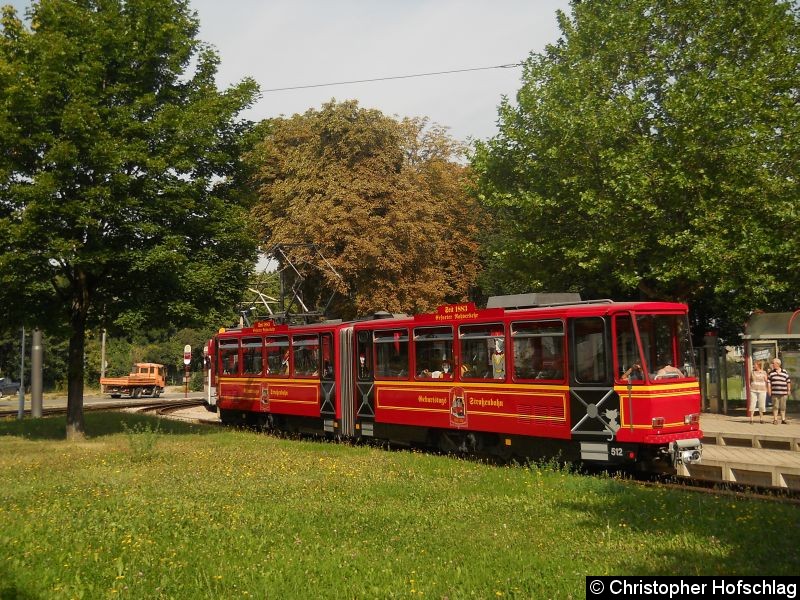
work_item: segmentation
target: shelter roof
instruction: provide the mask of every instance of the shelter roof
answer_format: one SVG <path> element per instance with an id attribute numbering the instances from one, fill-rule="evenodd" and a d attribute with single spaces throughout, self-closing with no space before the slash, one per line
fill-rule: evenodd
<path id="1" fill-rule="evenodd" d="M 744 339 L 763 339 L 800 338 L 800 310 L 793 312 L 769 313 L 756 313 L 752 314 L 745 327 Z"/>

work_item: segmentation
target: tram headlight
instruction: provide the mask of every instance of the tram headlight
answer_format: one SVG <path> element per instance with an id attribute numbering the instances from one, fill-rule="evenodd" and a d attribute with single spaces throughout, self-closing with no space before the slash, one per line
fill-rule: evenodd
<path id="1" fill-rule="evenodd" d="M 690 463 L 694 463 L 700 460 L 701 455 L 699 450 L 696 449 L 692 450 L 681 451 L 681 461 L 685 464 Z"/>
<path id="2" fill-rule="evenodd" d="M 656 417 L 652 419 L 652 428 L 657 429 L 663 428 L 664 427 L 665 419 L 662 417 Z"/>
<path id="3" fill-rule="evenodd" d="M 684 421 L 684 423 L 688 425 L 697 424 L 699 423 L 699 413 L 693 413 L 695 414 L 690 414 L 685 416 Z"/>

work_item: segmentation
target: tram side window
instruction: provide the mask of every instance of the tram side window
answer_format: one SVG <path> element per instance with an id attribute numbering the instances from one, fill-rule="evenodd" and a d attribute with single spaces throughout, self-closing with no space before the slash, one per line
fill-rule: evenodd
<path id="1" fill-rule="evenodd" d="M 452 379 L 453 375 L 452 367 L 453 363 L 453 331 L 451 327 L 427 327 L 414 329 L 415 363 L 416 374 L 418 378 Z"/>
<path id="2" fill-rule="evenodd" d="M 294 368 L 294 375 L 302 377 L 319 377 L 319 340 L 317 335 L 303 335 L 292 337 Z"/>
<path id="3" fill-rule="evenodd" d="M 392 330 L 390 331 L 375 331 L 373 340 L 375 352 L 376 377 L 390 379 L 407 378 L 409 373 L 409 339 L 407 330 Z"/>
<path id="4" fill-rule="evenodd" d="M 615 318 L 615 335 L 616 369 L 617 378 L 621 378 L 627 380 L 629 376 L 632 381 L 643 381 L 644 377 L 644 371 L 642 358 L 640 356 L 633 325 L 632 319 L 630 315 L 620 315 Z"/>
<path id="5" fill-rule="evenodd" d="M 574 320 L 575 368 L 575 379 L 580 383 L 604 383 L 608 380 L 607 357 L 607 350 L 605 340 L 605 334 L 604 319 L 597 317 L 588 317 Z"/>
<path id="6" fill-rule="evenodd" d="M 289 340 L 288 336 L 274 336 L 266 338 L 267 373 L 272 376 L 288 376 L 289 372 L 290 355 L 289 348 Z"/>
<path id="7" fill-rule="evenodd" d="M 493 379 L 498 366 L 493 364 L 493 357 L 501 356 L 504 343 L 503 324 L 482 324 L 480 325 L 463 325 L 459 328 L 460 350 L 461 360 L 460 375 L 462 379 Z"/>
<path id="8" fill-rule="evenodd" d="M 513 357 L 514 380 L 563 380 L 564 374 L 564 327 L 562 321 L 543 321 L 539 322 L 520 322 L 512 323 Z"/>
<path id="9" fill-rule="evenodd" d="M 263 359 L 262 350 L 263 346 L 261 338 L 245 338 L 242 340 L 243 352 L 243 375 L 261 375 L 263 367 Z"/>
<path id="10" fill-rule="evenodd" d="M 239 344 L 238 339 L 221 339 L 219 342 L 219 372 L 224 375 L 234 375 L 238 374 L 238 362 Z"/>

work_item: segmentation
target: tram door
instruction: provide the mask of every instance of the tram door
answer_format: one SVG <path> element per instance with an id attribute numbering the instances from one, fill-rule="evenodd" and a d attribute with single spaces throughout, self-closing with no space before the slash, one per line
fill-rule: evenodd
<path id="1" fill-rule="evenodd" d="M 375 417 L 374 402 L 375 393 L 374 386 L 374 368 L 373 335 L 371 331 L 358 331 L 356 345 L 356 396 L 355 400 L 356 414 L 356 419 L 360 424 L 362 436 L 373 436 L 373 425 Z"/>
<path id="2" fill-rule="evenodd" d="M 580 442 L 582 460 L 609 461 L 610 444 L 615 438 L 619 425 L 619 395 L 614 391 L 612 369 L 612 350 L 609 319 L 597 316 L 572 319 L 570 323 L 570 424 L 573 438 Z"/>
<path id="3" fill-rule="evenodd" d="M 321 333 L 320 338 L 321 362 L 321 385 L 320 414 L 324 417 L 334 417 L 336 413 L 336 387 L 334 346 L 332 333 Z"/>

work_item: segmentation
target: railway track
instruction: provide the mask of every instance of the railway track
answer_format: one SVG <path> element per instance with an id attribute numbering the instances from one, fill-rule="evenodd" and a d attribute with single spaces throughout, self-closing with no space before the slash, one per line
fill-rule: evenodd
<path id="1" fill-rule="evenodd" d="M 94 412 L 108 410 L 125 410 L 140 413 L 153 413 L 160 416 L 175 418 L 187 421 L 203 421 L 173 414 L 177 411 L 202 405 L 202 400 L 183 400 L 165 401 L 141 400 L 128 402 L 115 400 L 111 402 L 103 403 L 84 404 L 83 408 L 84 412 Z M 63 415 L 67 413 L 67 406 L 59 407 L 43 408 L 42 413 L 43 417 Z M 0 411 L 0 418 L 14 418 L 18 416 L 18 409 Z M 24 416 L 31 417 L 30 409 L 25 409 Z"/>
<path id="2" fill-rule="evenodd" d="M 42 409 L 42 417 L 53 416 L 66 413 L 66 407 L 62 408 L 46 408 Z M 18 408 L 13 410 L 0 410 L 0 419 L 15 418 L 18 416 Z M 25 416 L 30 417 L 31 413 L 30 409 L 26 409 L 23 413 Z"/>
<path id="3" fill-rule="evenodd" d="M 133 412 L 142 413 L 151 413 L 161 417 L 165 417 L 186 422 L 220 425 L 219 420 L 205 419 L 177 414 L 182 410 L 199 406 L 204 402 L 200 400 L 177 400 L 175 401 L 165 402 L 132 408 Z"/>

